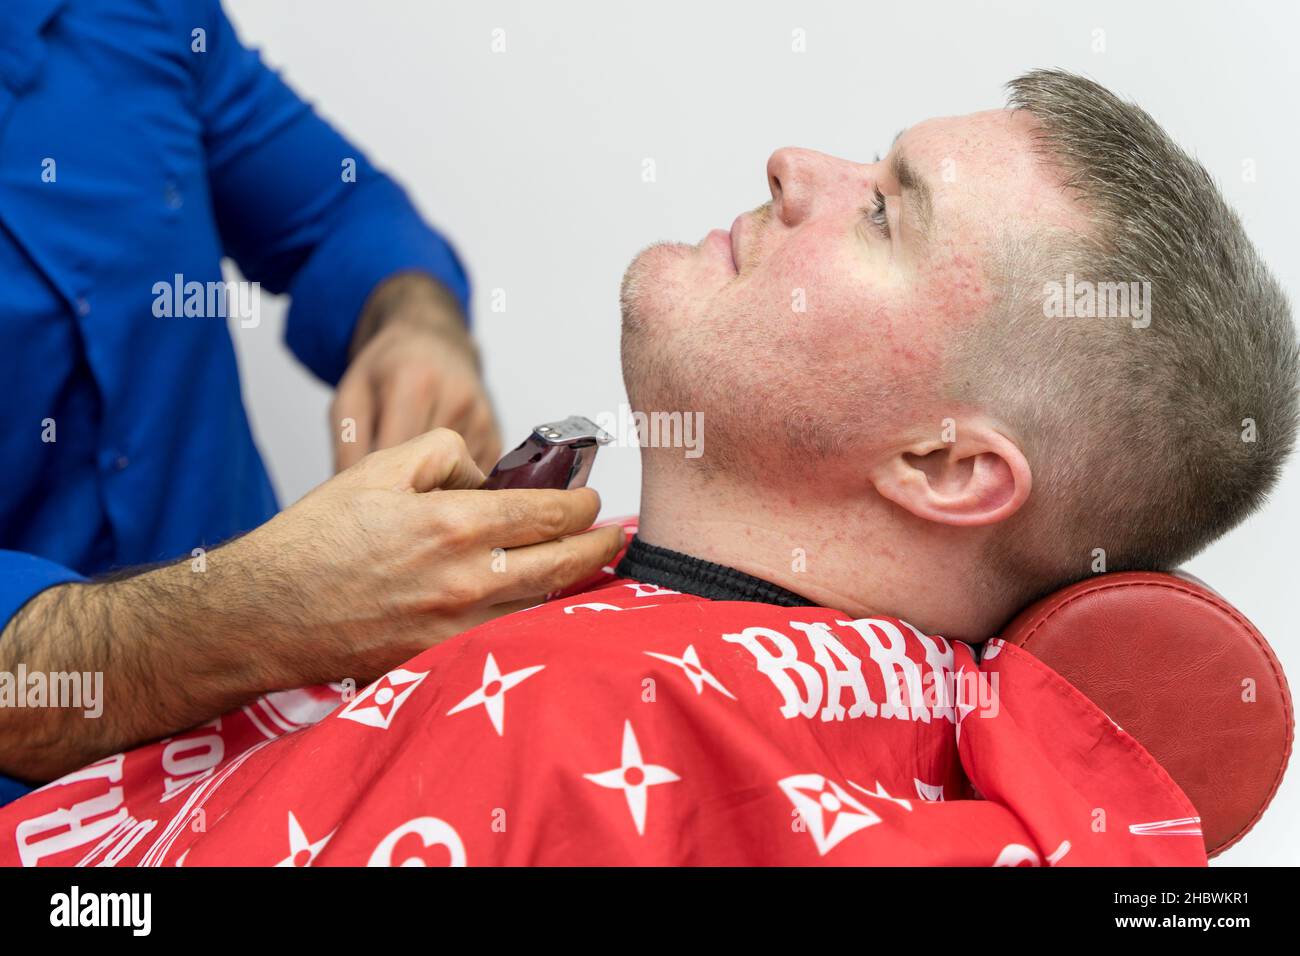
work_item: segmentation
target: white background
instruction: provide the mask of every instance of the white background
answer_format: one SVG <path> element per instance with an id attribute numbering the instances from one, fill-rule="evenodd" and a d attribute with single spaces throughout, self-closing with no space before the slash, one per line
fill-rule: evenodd
<path id="1" fill-rule="evenodd" d="M 1030 67 L 1061 67 L 1085 73 L 1141 104 L 1210 169 L 1288 291 L 1300 289 L 1295 227 L 1300 220 L 1295 103 L 1300 86 L 1293 47 L 1300 22 L 1294 3 L 1028 3 L 702 2 L 401 2 L 389 0 L 227 0 L 227 9 L 244 39 L 410 192 L 421 210 L 457 244 L 475 281 L 474 321 L 509 449 L 541 420 L 615 410 L 624 399 L 619 366 L 617 290 L 624 266 L 639 249 L 656 239 L 696 240 L 767 198 L 764 161 L 777 146 L 799 145 L 861 160 L 886 150 L 895 133 L 916 120 L 1002 106 L 1001 84 Z M 266 302 L 259 329 L 233 329 L 255 433 L 285 505 L 329 475 L 328 391 L 297 366 L 280 344 L 284 303 Z M 1300 682 L 1300 645 L 1291 611 L 1299 582 L 1300 467 L 1293 462 L 1267 508 L 1188 566 L 1251 617 L 1276 648 L 1291 679 Z M 1300 777 L 1294 770 L 1260 825 L 1220 863 L 1300 864 Z M 636 449 L 606 448 L 592 478 L 610 516 L 637 510 L 639 475 Z M 540 356 L 564 361 L 571 373 L 542 385 L 529 374 Z M 506 312 L 490 311 L 491 290 L 505 290 Z M 806 30 L 806 53 L 791 52 L 795 29 Z M 506 53 L 491 52 L 493 30 L 504 30 Z M 654 160 L 658 181 L 642 181 L 643 160 Z M 1256 181 L 1242 179 L 1246 160 L 1254 160 Z"/>

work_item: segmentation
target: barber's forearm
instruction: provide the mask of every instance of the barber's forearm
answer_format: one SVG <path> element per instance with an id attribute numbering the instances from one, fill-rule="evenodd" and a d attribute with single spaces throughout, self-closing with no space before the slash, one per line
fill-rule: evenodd
<path id="1" fill-rule="evenodd" d="M 111 753 L 194 726 L 235 708 L 268 691 L 350 679 L 360 686 L 443 640 L 576 583 L 612 560 L 624 542 L 618 526 L 588 530 L 599 510 L 599 498 L 589 489 L 475 490 L 484 480 L 461 436 L 441 428 L 365 459 L 326 482 L 260 527 L 208 553 L 200 569 L 187 560 L 124 579 L 54 586 L 32 598 L 0 634 L 0 672 L 103 673 L 103 714 L 92 719 L 76 709 L 0 707 L 0 773 L 30 780 L 52 779 Z"/>
<path id="2" fill-rule="evenodd" d="M 15 674 L 21 664 L 27 674 L 102 673 L 102 714 L 86 717 L 87 707 L 0 707 L 0 773 L 30 780 L 47 781 L 107 755 L 206 721 L 282 684 L 275 661 L 252 644 L 267 641 L 268 616 L 255 610 L 267 588 L 235 554 L 222 557 L 233 545 L 210 553 L 206 570 L 196 574 L 188 561 L 115 581 L 55 586 L 34 597 L 11 621 L 0 636 L 0 670 Z"/>
<path id="3" fill-rule="evenodd" d="M 353 334 L 349 355 L 353 358 L 389 319 L 414 322 L 444 339 L 448 345 L 467 350 L 477 358 L 477 353 L 467 327 L 460 304 L 450 290 L 427 274 L 419 271 L 406 271 L 392 275 L 377 286 L 366 301 Z"/>

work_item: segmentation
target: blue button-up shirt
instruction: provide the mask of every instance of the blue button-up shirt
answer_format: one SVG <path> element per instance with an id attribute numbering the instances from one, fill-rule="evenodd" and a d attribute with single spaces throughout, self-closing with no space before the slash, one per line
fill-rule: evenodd
<path id="1" fill-rule="evenodd" d="M 402 191 L 241 45 L 217 0 L 4 0 L 0 5 L 0 381 L 4 425 L 0 432 L 0 627 L 41 589 L 108 569 L 183 556 L 264 522 L 278 507 L 243 409 L 228 322 L 221 314 L 167 316 L 158 284 L 221 282 L 221 257 L 233 258 L 247 279 L 291 296 L 285 342 L 306 367 L 332 385 L 342 374 L 357 317 L 375 284 L 399 270 L 422 270 L 447 286 L 465 306 L 468 280 L 451 246 L 424 224 Z"/>

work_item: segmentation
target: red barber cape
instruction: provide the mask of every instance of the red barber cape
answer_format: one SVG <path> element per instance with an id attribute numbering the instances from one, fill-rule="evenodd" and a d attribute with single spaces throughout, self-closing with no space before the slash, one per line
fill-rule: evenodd
<path id="1" fill-rule="evenodd" d="M 11 865 L 676 865 L 1203 865 L 1207 862 L 1196 810 L 1149 754 L 1063 679 L 1018 647 L 990 640 L 978 662 L 972 649 L 890 618 L 850 620 L 834 610 L 709 600 L 605 574 L 597 586 L 482 625 L 417 656 L 364 689 L 338 685 L 275 693 L 185 733 L 92 764 L 0 809 L 0 863 Z"/>

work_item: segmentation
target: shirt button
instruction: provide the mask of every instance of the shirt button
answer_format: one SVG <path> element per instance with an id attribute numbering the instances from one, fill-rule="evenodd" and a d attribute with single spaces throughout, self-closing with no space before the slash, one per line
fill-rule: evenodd
<path id="1" fill-rule="evenodd" d="M 87 298 L 83 296 L 76 299 L 76 308 L 78 315 L 83 316 L 84 317 L 90 313 L 90 304 Z"/>
<path id="2" fill-rule="evenodd" d="M 100 467 L 105 470 L 121 471 L 128 467 L 130 460 L 125 454 L 115 449 L 104 449 L 99 453 Z"/>
<path id="3" fill-rule="evenodd" d="M 179 209 L 183 204 L 183 198 L 177 184 L 173 181 L 169 181 L 165 184 L 164 193 L 164 198 L 168 207 L 172 209 Z"/>

